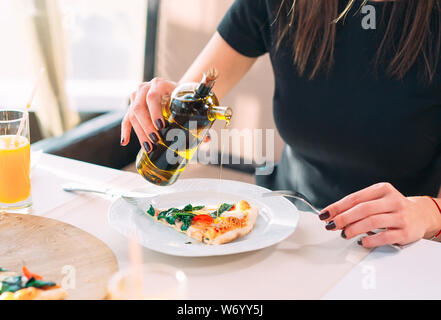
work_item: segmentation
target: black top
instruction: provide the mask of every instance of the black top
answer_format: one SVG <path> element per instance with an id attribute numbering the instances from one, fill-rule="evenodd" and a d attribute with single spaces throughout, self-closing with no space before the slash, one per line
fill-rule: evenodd
<path id="1" fill-rule="evenodd" d="M 324 207 L 348 194 L 378 182 L 390 182 L 405 195 L 427 195 L 436 196 L 441 184 L 441 74 L 438 69 L 434 84 L 428 85 L 419 81 L 417 67 L 412 68 L 402 81 L 387 76 L 380 65 L 377 73 L 373 72 L 372 61 L 384 33 L 384 28 L 364 30 L 361 21 L 363 16 L 360 12 L 355 15 L 358 5 L 348 14 L 344 24 L 338 23 L 335 55 L 335 63 L 331 73 L 319 75 L 312 80 L 299 76 L 294 66 L 291 45 L 287 40 L 275 51 L 276 27 L 274 22 L 276 0 L 236 0 L 219 25 L 218 32 L 235 50 L 244 55 L 254 57 L 269 53 L 275 77 L 274 107 L 273 111 L 276 125 L 286 145 L 281 161 L 271 176 L 256 176 L 258 183 L 271 189 L 289 189 L 301 192 L 319 207 Z M 385 3 L 371 3 L 376 7 L 377 15 L 387 9 Z"/>

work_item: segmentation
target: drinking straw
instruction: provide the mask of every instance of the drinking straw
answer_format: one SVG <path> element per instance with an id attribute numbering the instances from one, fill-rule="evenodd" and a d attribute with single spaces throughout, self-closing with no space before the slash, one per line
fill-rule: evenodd
<path id="1" fill-rule="evenodd" d="M 16 140 L 20 137 L 22 132 L 24 128 L 25 121 L 27 117 L 28 113 L 27 113 L 31 106 L 37 91 L 40 85 L 42 77 L 45 71 L 46 70 L 43 66 L 40 70 L 39 74 L 35 82 L 32 90 L 26 105 L 26 112 L 20 122 L 19 128 L 16 135 Z"/>

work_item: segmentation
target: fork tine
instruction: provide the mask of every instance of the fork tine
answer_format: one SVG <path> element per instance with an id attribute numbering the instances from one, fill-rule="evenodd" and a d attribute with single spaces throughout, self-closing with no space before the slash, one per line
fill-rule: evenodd
<path id="1" fill-rule="evenodd" d="M 275 191 L 267 192 L 262 194 L 262 197 L 269 197 L 278 195 L 281 196 L 294 198 L 304 203 L 313 210 L 313 213 L 318 214 L 320 214 L 320 211 L 316 208 L 310 202 L 305 196 L 298 192 L 294 192 L 289 190 L 277 190 L 279 191 Z"/>
<path id="2" fill-rule="evenodd" d="M 280 190 L 276 191 L 266 192 L 262 194 L 262 197 L 270 197 L 276 195 L 288 195 L 286 194 L 292 195 L 293 193 L 292 191 L 286 190 Z"/>
<path id="3" fill-rule="evenodd" d="M 120 197 L 123 199 L 128 203 L 142 210 L 144 210 L 146 205 L 148 202 L 150 198 L 140 198 L 125 196 L 124 195 Z"/>
<path id="4" fill-rule="evenodd" d="M 137 199 L 129 197 L 122 196 L 123 199 L 130 204 L 135 205 L 133 206 L 137 206 L 138 204 L 138 203 Z"/>

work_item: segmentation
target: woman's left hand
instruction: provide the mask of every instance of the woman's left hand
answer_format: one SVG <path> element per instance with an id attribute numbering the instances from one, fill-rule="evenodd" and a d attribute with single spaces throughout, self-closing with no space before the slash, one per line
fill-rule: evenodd
<path id="1" fill-rule="evenodd" d="M 435 235 L 441 227 L 441 216 L 431 199 L 424 197 L 405 197 L 389 183 L 378 183 L 357 192 L 351 194 L 323 209 L 319 219 L 327 221 L 326 230 L 342 230 L 342 238 L 350 239 L 376 229 L 387 229 L 383 232 L 362 238 L 362 245 L 368 248 L 391 244 L 405 245 L 423 238 L 429 238 Z"/>

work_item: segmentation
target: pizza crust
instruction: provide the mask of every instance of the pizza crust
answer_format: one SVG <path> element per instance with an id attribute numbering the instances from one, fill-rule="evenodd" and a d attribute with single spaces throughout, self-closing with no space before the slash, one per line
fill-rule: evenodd
<path id="1" fill-rule="evenodd" d="M 60 287 L 58 288 L 51 289 L 51 288 L 44 290 L 39 289 L 37 295 L 31 300 L 63 300 L 66 298 L 67 294 L 66 290 L 64 290 L 64 289 Z"/>

